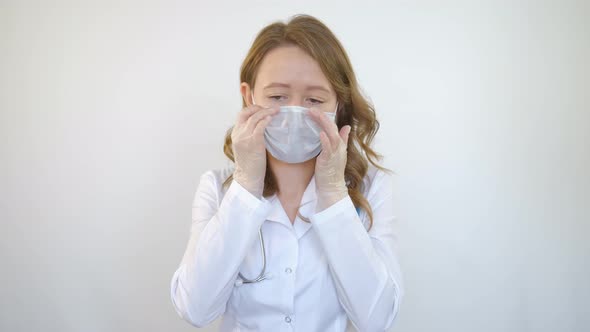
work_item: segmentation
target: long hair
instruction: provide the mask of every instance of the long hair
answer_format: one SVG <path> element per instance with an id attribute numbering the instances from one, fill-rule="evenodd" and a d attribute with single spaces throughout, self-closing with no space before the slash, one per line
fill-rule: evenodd
<path id="1" fill-rule="evenodd" d="M 256 82 L 257 71 L 265 55 L 270 51 L 278 47 L 288 45 L 296 45 L 318 62 L 321 69 L 336 92 L 338 103 L 336 122 L 339 130 L 346 125 L 351 125 L 347 150 L 347 161 L 345 169 L 345 179 L 348 189 L 348 193 L 356 208 L 361 208 L 368 215 L 370 222 L 369 230 L 373 223 L 372 208 L 362 193 L 364 184 L 363 179 L 367 172 L 369 162 L 379 169 L 389 171 L 376 163 L 383 158 L 371 148 L 372 141 L 379 128 L 379 123 L 376 117 L 374 107 L 361 93 L 350 61 L 346 52 L 336 37 L 328 27 L 316 18 L 308 15 L 300 14 L 292 17 L 287 23 L 277 22 L 268 25 L 259 32 L 242 64 L 240 72 L 240 82 L 247 82 L 252 89 Z M 267 197 L 276 193 L 278 188 L 273 174 L 267 163 L 266 173 L 264 183 L 263 196 Z M 232 127 L 226 133 L 223 150 L 227 157 L 234 163 L 231 137 Z M 224 188 L 228 187 L 233 178 L 231 174 L 224 182 Z M 310 221 L 300 215 L 306 222 Z M 247 106 L 243 99 L 243 107 Z"/>

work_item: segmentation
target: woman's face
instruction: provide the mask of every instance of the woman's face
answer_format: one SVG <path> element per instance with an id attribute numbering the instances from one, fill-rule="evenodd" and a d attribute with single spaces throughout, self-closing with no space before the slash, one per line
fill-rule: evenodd
<path id="1" fill-rule="evenodd" d="M 277 106 L 294 105 L 317 109 L 324 112 L 335 112 L 337 99 L 335 92 L 317 62 L 299 47 L 290 45 L 276 48 L 268 52 L 264 58 L 259 68 L 253 93 L 255 104 L 265 106 Z M 245 100 L 250 100 L 250 90 L 247 83 L 242 83 L 242 90 Z"/>

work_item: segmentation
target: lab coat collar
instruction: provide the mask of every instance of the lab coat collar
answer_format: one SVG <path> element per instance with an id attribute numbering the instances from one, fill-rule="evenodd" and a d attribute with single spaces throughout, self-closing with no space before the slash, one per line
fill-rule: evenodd
<path id="1" fill-rule="evenodd" d="M 302 237 L 307 232 L 312 224 L 301 220 L 297 215 L 293 224 L 292 225 L 276 193 L 268 199 L 270 200 L 272 205 L 271 210 L 267 218 L 268 221 L 277 222 L 294 231 L 298 239 Z M 316 197 L 315 174 L 314 174 L 311 179 L 302 196 L 299 213 L 308 219 L 315 211 L 316 205 Z"/>

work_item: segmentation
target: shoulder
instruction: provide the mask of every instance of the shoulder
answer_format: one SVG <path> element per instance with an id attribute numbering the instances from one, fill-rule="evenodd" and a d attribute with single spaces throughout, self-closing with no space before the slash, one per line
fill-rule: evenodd
<path id="1" fill-rule="evenodd" d="M 210 169 L 201 174 L 200 181 L 207 181 L 212 182 L 218 185 L 222 185 L 225 180 L 232 174 L 234 170 L 234 166 L 233 165 L 229 166 L 223 167 L 218 168 Z"/>
<path id="2" fill-rule="evenodd" d="M 234 171 L 234 166 L 230 165 L 225 167 L 215 168 L 207 170 L 201 174 L 198 183 L 198 191 L 205 191 L 216 195 L 219 201 L 227 188 L 223 189 L 223 184 Z"/>
<path id="3" fill-rule="evenodd" d="M 386 171 L 380 169 L 369 163 L 368 169 L 366 174 L 363 180 L 363 193 L 365 197 L 370 200 L 376 196 L 389 195 L 393 189 L 393 175 Z"/>
<path id="4" fill-rule="evenodd" d="M 391 200 L 393 193 L 393 178 L 390 172 L 380 169 L 369 163 L 367 171 L 363 179 L 363 185 L 360 189 L 372 210 L 374 218 L 375 216 L 376 209 L 380 209 L 383 205 L 383 203 Z M 369 220 L 367 212 L 364 210 L 357 210 L 365 228 L 365 229 L 369 230 Z M 375 220 L 375 224 L 380 221 Z"/>

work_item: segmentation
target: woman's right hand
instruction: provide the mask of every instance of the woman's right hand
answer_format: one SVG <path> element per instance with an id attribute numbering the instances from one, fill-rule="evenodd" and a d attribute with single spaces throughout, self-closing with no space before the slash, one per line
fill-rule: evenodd
<path id="1" fill-rule="evenodd" d="M 251 105 L 241 110 L 238 115 L 236 122 L 231 133 L 232 145 L 235 167 L 233 175 L 233 179 L 255 196 L 261 199 L 263 191 L 266 168 L 266 151 L 264 139 L 264 133 L 266 126 L 270 123 L 272 116 L 279 112 L 278 108 L 265 108 L 258 105 Z"/>

